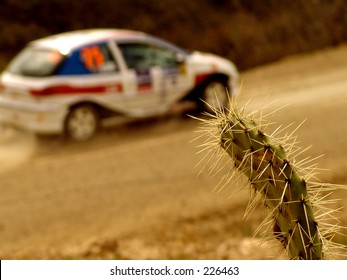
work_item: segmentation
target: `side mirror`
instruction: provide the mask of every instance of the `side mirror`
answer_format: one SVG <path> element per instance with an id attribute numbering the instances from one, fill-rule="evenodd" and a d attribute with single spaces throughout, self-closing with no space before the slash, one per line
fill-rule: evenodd
<path id="1" fill-rule="evenodd" d="M 177 65 L 180 65 L 184 63 L 185 61 L 185 57 L 184 55 L 180 53 L 176 53 L 175 57 L 175 61 Z"/>

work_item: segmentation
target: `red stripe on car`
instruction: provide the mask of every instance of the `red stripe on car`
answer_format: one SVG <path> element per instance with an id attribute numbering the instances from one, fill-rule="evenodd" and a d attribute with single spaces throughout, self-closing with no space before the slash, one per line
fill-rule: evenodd
<path id="1" fill-rule="evenodd" d="M 77 94 L 101 94 L 109 92 L 115 92 L 119 93 L 123 92 L 123 87 L 121 83 L 117 83 L 119 84 L 102 85 L 86 87 L 79 87 L 67 85 L 60 85 L 49 87 L 39 90 L 34 89 L 30 90 L 31 95 L 36 96 L 58 95 Z"/>

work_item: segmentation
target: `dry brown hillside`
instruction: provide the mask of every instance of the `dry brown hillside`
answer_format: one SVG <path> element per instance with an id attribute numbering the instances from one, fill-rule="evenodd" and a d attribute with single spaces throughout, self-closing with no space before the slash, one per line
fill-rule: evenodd
<path id="1" fill-rule="evenodd" d="M 28 41 L 50 34 L 76 29 L 100 27 L 127 28 L 140 30 L 160 36 L 186 48 L 214 52 L 234 60 L 241 70 L 264 63 L 276 60 L 286 55 L 314 50 L 338 44 L 347 40 L 347 6 L 345 0 L 269 0 L 265 1 L 251 0 L 186 0 L 182 1 L 172 0 L 103 0 L 99 1 L 91 0 L 76 1 L 64 0 L 29 0 L 25 1 L 11 0 L 2 0 L 0 10 L 0 52 L 2 59 L 2 65 Z"/>

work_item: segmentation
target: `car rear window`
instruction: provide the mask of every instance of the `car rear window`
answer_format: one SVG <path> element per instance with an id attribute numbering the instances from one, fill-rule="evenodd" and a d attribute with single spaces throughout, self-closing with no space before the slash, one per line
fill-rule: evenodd
<path id="1" fill-rule="evenodd" d="M 64 57 L 59 51 L 50 49 L 46 49 L 31 47 L 27 47 L 15 57 L 8 67 L 8 71 L 11 73 L 26 76 L 38 77 L 49 76 L 53 74 L 62 61 Z"/>

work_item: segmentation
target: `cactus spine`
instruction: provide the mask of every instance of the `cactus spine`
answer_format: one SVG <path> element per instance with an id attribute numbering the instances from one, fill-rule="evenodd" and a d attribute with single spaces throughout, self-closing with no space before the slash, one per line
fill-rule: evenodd
<path id="1" fill-rule="evenodd" d="M 219 150 L 224 151 L 231 157 L 234 167 L 233 175 L 241 173 L 247 176 L 249 184 L 253 190 L 260 194 L 266 207 L 270 210 L 268 217 L 264 223 L 271 226 L 273 234 L 287 252 L 290 259 L 322 259 L 331 257 L 329 253 L 331 248 L 344 247 L 343 245 L 339 246 L 330 239 L 338 227 L 325 223 L 324 218 L 333 216 L 331 210 L 326 208 L 322 201 L 323 193 L 336 187 L 331 185 L 311 182 L 310 180 L 315 174 L 315 170 L 312 166 L 304 167 L 300 164 L 295 164 L 295 159 L 290 159 L 290 155 L 301 153 L 296 144 L 296 138 L 291 134 L 284 137 L 278 137 L 279 129 L 271 135 L 267 135 L 264 131 L 266 126 L 262 125 L 264 121 L 258 111 L 247 115 L 244 108 L 239 111 L 234 107 L 229 110 L 217 110 L 214 115 L 208 114 L 210 118 L 201 120 L 204 125 L 202 130 L 209 135 L 208 140 L 201 146 L 214 149 L 217 145 Z M 251 207 L 256 203 L 250 203 Z"/>

